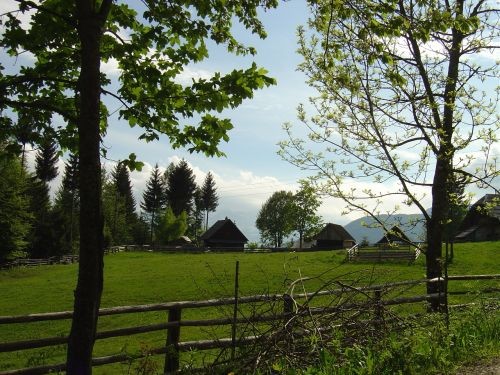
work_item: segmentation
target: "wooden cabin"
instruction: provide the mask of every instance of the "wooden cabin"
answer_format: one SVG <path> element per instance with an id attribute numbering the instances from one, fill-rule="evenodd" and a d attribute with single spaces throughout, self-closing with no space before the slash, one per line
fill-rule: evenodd
<path id="1" fill-rule="evenodd" d="M 235 223 L 226 217 L 224 220 L 220 220 L 213 224 L 201 237 L 205 247 L 212 248 L 221 248 L 225 249 L 229 248 L 232 250 L 243 250 L 245 245 L 248 241 L 244 234 L 238 228 Z"/>
<path id="2" fill-rule="evenodd" d="M 315 243 L 314 248 L 319 249 L 344 249 L 353 247 L 356 243 L 355 239 L 349 234 L 345 228 L 340 225 L 329 223 L 314 237 Z"/>
<path id="3" fill-rule="evenodd" d="M 487 194 L 471 206 L 459 228 L 458 233 L 455 237 L 455 242 L 468 242 L 491 241 L 500 241 L 500 194 Z"/>

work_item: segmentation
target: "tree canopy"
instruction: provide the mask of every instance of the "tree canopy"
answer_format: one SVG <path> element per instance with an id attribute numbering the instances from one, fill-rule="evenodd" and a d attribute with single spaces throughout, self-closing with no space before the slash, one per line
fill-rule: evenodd
<path id="1" fill-rule="evenodd" d="M 442 230 L 447 218 L 450 193 L 447 187 L 453 173 L 466 178 L 468 182 L 495 189 L 495 178 L 499 177 L 494 150 L 500 125 L 498 118 L 498 66 L 491 54 L 499 35 L 498 12 L 493 1 L 397 1 L 387 0 L 375 2 L 356 0 L 341 2 L 322 1 L 310 2 L 313 16 L 310 20 L 310 30 L 299 29 L 299 51 L 304 60 L 299 69 L 307 75 L 309 84 L 318 91 L 318 96 L 311 99 L 317 114 L 310 116 L 303 105 L 299 109 L 299 118 L 310 130 L 309 139 L 315 143 L 314 147 L 294 136 L 290 125 L 284 126 L 290 138 L 281 144 L 281 152 L 284 158 L 301 167 L 317 171 L 316 183 L 319 190 L 347 201 L 347 211 L 358 210 L 366 214 L 378 214 L 382 206 L 389 212 L 397 211 L 401 205 L 415 206 L 427 221 L 427 277 L 440 276 Z M 391 199 L 399 203 L 388 208 Z"/>
<path id="2" fill-rule="evenodd" d="M 21 255 L 20 252 L 24 251 L 28 244 L 26 237 L 30 231 L 33 218 L 28 209 L 30 202 L 28 197 L 25 193 L 28 186 L 28 181 L 20 159 L 16 157 L 6 157 L 3 153 L 3 149 L 0 147 L 0 262 L 4 260 L 10 255 L 14 253 Z"/>
<path id="3" fill-rule="evenodd" d="M 260 233 L 263 242 L 271 243 L 275 247 L 281 247 L 285 238 L 293 231 L 294 203 L 294 198 L 292 192 L 282 191 L 276 192 L 264 203 L 259 211 L 256 221 L 256 226 Z"/>
<path id="4" fill-rule="evenodd" d="M 299 190 L 293 195 L 293 228 L 299 235 L 299 248 L 303 248 L 303 240 L 316 234 L 317 234 L 323 225 L 321 217 L 317 215 L 316 211 L 321 204 L 321 202 L 315 189 L 307 180 L 301 180 Z"/>
<path id="5" fill-rule="evenodd" d="M 220 155 L 219 142 L 228 140 L 228 132 L 232 127 L 230 120 L 216 115 L 226 108 L 233 108 L 252 96 L 255 90 L 274 83 L 264 70 L 253 64 L 245 69 L 236 69 L 226 74 L 214 73 L 209 79 L 199 78 L 185 85 L 178 82 L 177 78 L 188 64 L 199 62 L 208 57 L 207 40 L 224 45 L 228 51 L 241 54 L 254 53 L 254 49 L 239 42 L 232 36 L 232 24 L 236 22 L 261 37 L 265 37 L 263 26 L 257 16 L 257 7 L 271 8 L 277 5 L 277 0 L 222 1 L 218 0 L 209 3 L 194 1 L 164 3 L 152 0 L 130 3 L 108 0 L 47 0 L 39 2 L 19 0 L 13 10 L 4 14 L 3 30 L 0 46 L 14 59 L 25 54 L 33 57 L 7 69 L 0 64 L 0 140 L 7 142 L 6 148 L 11 151 L 19 150 L 18 143 L 11 140 L 21 119 L 27 128 L 21 144 L 38 143 L 38 136 L 54 139 L 62 149 L 78 150 L 80 181 L 80 251 L 78 283 L 76 288 L 73 320 L 68 343 L 67 374 L 92 372 L 90 361 L 95 336 L 103 282 L 103 221 L 101 188 L 100 142 L 107 129 L 109 111 L 101 95 L 111 98 L 120 105 L 119 114 L 129 125 L 143 128 L 142 140 L 151 141 L 166 133 L 174 147 L 186 146 L 191 151 L 199 151 L 209 155 Z M 113 78 L 100 69 L 103 62 L 114 62 L 118 67 L 117 77 Z M 123 162 L 132 167 L 140 167 L 133 153 Z M 17 16 L 22 13 L 29 17 L 29 23 Z M 195 114 L 200 114 L 199 121 L 195 120 Z"/>

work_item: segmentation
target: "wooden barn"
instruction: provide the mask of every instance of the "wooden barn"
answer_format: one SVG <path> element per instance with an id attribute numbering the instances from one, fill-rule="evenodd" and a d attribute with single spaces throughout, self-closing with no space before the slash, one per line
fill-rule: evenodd
<path id="1" fill-rule="evenodd" d="M 355 239 L 349 234 L 345 228 L 340 225 L 329 223 L 314 237 L 315 243 L 314 248 L 319 249 L 344 249 L 353 247 L 356 243 Z"/>
<path id="2" fill-rule="evenodd" d="M 409 238 L 405 234 L 398 226 L 394 226 L 388 231 L 384 235 L 375 245 L 381 248 L 385 248 L 390 246 L 390 244 L 399 245 L 408 245 L 410 242 Z"/>
<path id="3" fill-rule="evenodd" d="M 491 241 L 500 241 L 500 194 L 487 194 L 484 196 L 471 206 L 459 228 L 458 233 L 455 237 L 455 242 L 468 242 Z"/>
<path id="4" fill-rule="evenodd" d="M 248 241 L 244 234 L 239 230 L 235 223 L 226 217 L 224 220 L 220 220 L 213 224 L 201 237 L 205 247 L 214 248 L 229 248 L 235 250 L 243 250 L 245 245 Z"/>

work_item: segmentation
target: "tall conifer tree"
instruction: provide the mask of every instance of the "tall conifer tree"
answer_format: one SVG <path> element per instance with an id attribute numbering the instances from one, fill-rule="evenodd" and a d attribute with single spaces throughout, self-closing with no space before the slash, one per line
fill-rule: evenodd
<path id="1" fill-rule="evenodd" d="M 48 183 L 56 177 L 58 169 L 57 166 L 58 159 L 56 143 L 48 139 L 41 142 L 35 157 L 35 174 L 30 177 L 30 185 L 27 192 L 30 197 L 30 210 L 34 216 L 33 226 L 29 238 L 29 244 L 28 251 L 33 258 L 44 258 L 53 255 L 57 255 L 59 251 L 58 247 L 54 245 L 57 236 L 55 232 L 56 226 L 53 221 L 55 217 L 49 208 L 51 208 L 49 191 L 50 191 Z"/>
<path id="2" fill-rule="evenodd" d="M 71 153 L 65 165 L 65 169 L 62 181 L 61 186 L 56 196 L 54 211 L 57 221 L 62 223 L 60 228 L 61 232 L 59 233 L 60 251 L 67 253 L 73 253 L 76 249 L 78 243 L 79 233 L 79 214 L 80 210 L 79 195 L 79 175 L 78 156 Z"/>
<path id="3" fill-rule="evenodd" d="M 29 200 L 25 193 L 26 185 L 26 173 L 21 172 L 23 167 L 20 159 L 15 157 L 9 158 L 4 155 L 0 155 L 0 263 L 10 255 L 15 252 L 23 251 L 27 245 L 26 237 L 30 230 L 31 221 L 32 217 L 29 211 Z M 0 147 L 0 154 L 3 150 Z"/>
<path id="4" fill-rule="evenodd" d="M 132 188 L 129 171 L 127 166 L 122 163 L 118 163 L 114 169 L 111 173 L 111 177 L 117 193 L 124 204 L 125 210 L 125 220 L 127 228 L 127 232 L 131 234 L 134 230 L 134 228 L 137 224 L 138 217 L 136 211 L 136 203 L 135 199 L 133 195 Z"/>
<path id="5" fill-rule="evenodd" d="M 41 144 L 35 158 L 36 163 L 35 167 L 36 175 L 39 179 L 47 183 L 54 179 L 57 175 L 58 171 L 57 164 L 58 160 L 57 149 L 57 145 L 52 141 L 46 141 L 41 143 Z"/>
<path id="6" fill-rule="evenodd" d="M 205 212 L 205 231 L 208 227 L 208 218 L 209 212 L 214 212 L 218 205 L 218 196 L 216 191 L 215 182 L 212 173 L 208 172 L 204 181 L 204 183 L 201 189 L 201 194 L 202 206 Z"/>
<path id="7" fill-rule="evenodd" d="M 156 164 L 147 183 L 146 188 L 143 194 L 143 201 L 141 204 L 141 209 L 148 215 L 150 222 L 150 242 L 153 244 L 154 227 L 158 224 L 160 210 L 164 209 L 166 204 L 165 189 L 165 182 L 161 175 L 157 164 Z"/>
<path id="8" fill-rule="evenodd" d="M 195 181 L 195 177 L 192 170 L 183 158 L 172 170 L 167 176 L 167 184 L 166 195 L 169 206 L 171 207 L 175 216 L 179 216 L 184 211 L 189 215 L 192 211 L 194 194 L 196 190 L 197 186 Z"/>

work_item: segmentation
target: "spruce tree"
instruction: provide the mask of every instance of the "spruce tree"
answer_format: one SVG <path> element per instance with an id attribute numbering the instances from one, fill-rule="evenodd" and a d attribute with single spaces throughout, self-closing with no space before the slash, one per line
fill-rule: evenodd
<path id="1" fill-rule="evenodd" d="M 40 180 L 47 183 L 54 179 L 57 175 L 58 170 L 57 165 L 58 160 L 57 149 L 57 145 L 52 141 L 45 141 L 41 143 L 35 158 L 36 163 L 35 167 L 36 175 Z"/>
<path id="2" fill-rule="evenodd" d="M 55 245 L 56 241 L 56 233 L 53 231 L 58 227 L 52 222 L 55 217 L 51 211 L 49 191 L 49 187 L 48 183 L 56 177 L 58 169 L 57 166 L 58 157 L 57 152 L 57 147 L 53 141 L 49 139 L 42 141 L 35 157 L 35 175 L 30 176 L 30 185 L 27 192 L 31 199 L 30 206 L 30 210 L 34 216 L 33 226 L 29 238 L 29 246 L 28 251 L 33 258 L 43 258 L 60 253 Z"/>
<path id="3" fill-rule="evenodd" d="M 103 207 L 105 231 L 105 245 L 108 246 L 124 244 L 129 244 L 132 240 L 132 227 L 128 225 L 127 216 L 126 197 L 120 194 L 120 193 L 113 175 L 109 176 L 103 172 L 103 184 L 102 191 Z"/>
<path id="4" fill-rule="evenodd" d="M 161 175 L 157 164 L 156 164 L 147 183 L 146 188 L 143 194 L 143 201 L 141 204 L 141 209 L 146 213 L 149 218 L 150 226 L 150 243 L 153 244 L 153 237 L 154 229 L 158 224 L 160 210 L 164 209 L 166 204 L 165 189 L 165 182 Z"/>
<path id="5" fill-rule="evenodd" d="M 132 188 L 129 171 L 127 166 L 122 163 L 118 163 L 114 169 L 111 173 L 112 180 L 115 185 L 116 189 L 120 195 L 125 199 L 125 203 L 127 208 L 127 217 L 135 217 L 136 215 L 135 208 L 136 210 L 136 204 L 135 199 L 133 195 Z"/>
<path id="6" fill-rule="evenodd" d="M 214 212 L 218 205 L 218 198 L 216 190 L 215 183 L 212 173 L 208 172 L 204 181 L 204 183 L 201 189 L 201 194 L 202 206 L 204 210 L 206 215 L 205 226 L 205 231 L 208 227 L 208 218 L 209 212 Z"/>
<path id="7" fill-rule="evenodd" d="M 45 258 L 51 255 L 55 255 L 53 251 L 57 252 L 53 245 L 54 239 L 52 235 L 53 224 L 51 222 L 49 188 L 47 183 L 36 176 L 32 174 L 27 174 L 25 179 L 29 182 L 26 190 L 26 194 L 29 200 L 29 211 L 33 216 L 33 223 L 29 235 L 27 236 L 28 244 L 27 250 L 31 258 Z"/>
<path id="8" fill-rule="evenodd" d="M 197 186 L 195 181 L 195 177 L 192 170 L 183 158 L 170 172 L 167 176 L 167 182 L 166 195 L 168 204 L 172 209 L 175 216 L 179 216 L 184 211 L 189 215 L 192 211 L 194 194 L 196 190 Z"/>
<path id="9" fill-rule="evenodd" d="M 133 194 L 129 171 L 127 166 L 119 162 L 111 173 L 111 179 L 116 191 L 118 195 L 117 200 L 123 202 L 124 206 L 125 223 L 128 241 L 132 241 L 133 235 L 135 228 L 138 224 L 138 216 L 136 212 L 136 202 Z"/>
<path id="10" fill-rule="evenodd" d="M 54 206 L 54 210 L 55 220 L 60 223 L 58 235 L 57 233 L 59 247 L 58 252 L 63 253 L 74 253 L 79 237 L 79 213 L 80 209 L 79 196 L 79 175 L 78 156 L 71 153 L 68 160 L 65 164 L 65 169 L 60 189 L 57 193 Z"/>
<path id="11" fill-rule="evenodd" d="M 204 213 L 202 194 L 202 190 L 199 188 L 197 188 L 194 194 L 194 210 L 189 219 L 189 224 L 188 233 L 192 240 L 198 245 L 200 245 L 199 237 L 201 229 L 203 229 Z"/>
<path id="12" fill-rule="evenodd" d="M 28 244 L 26 238 L 30 230 L 32 216 L 29 210 L 29 199 L 25 192 L 27 183 L 25 175 L 22 170 L 23 167 L 20 159 L 15 157 L 8 157 L 2 154 L 2 150 L 0 147 L 0 264 L 11 255 L 15 255 L 19 256 Z"/>

